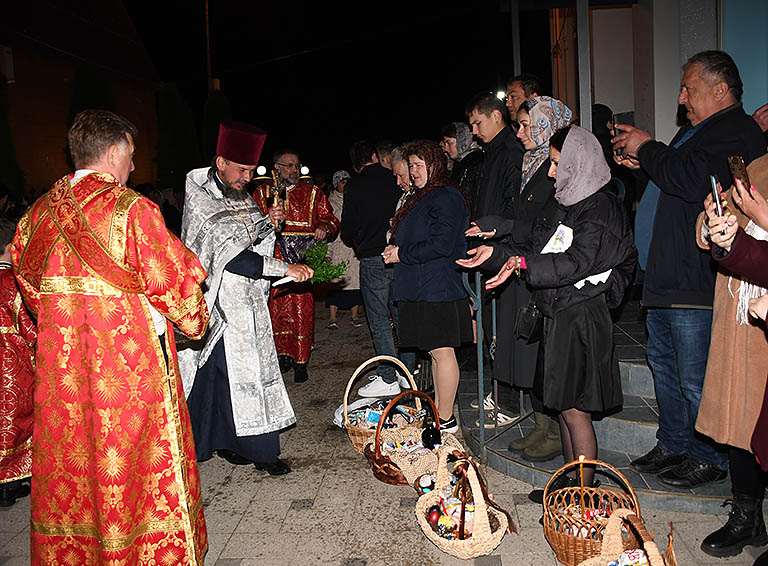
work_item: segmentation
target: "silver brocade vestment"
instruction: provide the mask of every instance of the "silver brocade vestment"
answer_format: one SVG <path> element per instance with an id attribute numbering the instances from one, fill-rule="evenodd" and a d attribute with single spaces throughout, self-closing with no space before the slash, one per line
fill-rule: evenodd
<path id="1" fill-rule="evenodd" d="M 267 279 L 251 279 L 224 270 L 226 264 L 246 248 L 264 257 L 263 277 L 280 277 L 286 273 L 287 264 L 274 258 L 275 233 L 271 223 L 252 199 L 227 203 L 213 178 L 209 176 L 209 168 L 194 169 L 187 174 L 185 203 L 181 239 L 199 258 L 208 275 L 204 284 L 205 298 L 211 312 L 208 332 L 200 342 L 179 349 L 178 358 L 186 397 L 190 393 L 198 370 L 204 365 L 219 340 L 224 340 L 233 414 L 237 436 L 257 435 L 282 429 L 296 422 L 278 364 L 267 301 L 270 283 Z M 250 245 L 255 236 L 258 243 Z"/>

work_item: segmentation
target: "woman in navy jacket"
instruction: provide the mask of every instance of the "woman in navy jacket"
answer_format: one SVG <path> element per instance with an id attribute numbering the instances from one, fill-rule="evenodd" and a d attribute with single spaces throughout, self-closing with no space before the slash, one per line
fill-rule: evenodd
<path id="1" fill-rule="evenodd" d="M 427 350 L 432 360 L 432 370 L 435 388 L 435 402 L 438 408 L 441 430 L 455 432 L 458 428 L 453 409 L 459 378 L 459 370 L 454 351 L 461 343 L 472 340 L 471 318 L 467 298 L 455 260 L 466 255 L 466 243 L 464 233 L 468 226 L 468 208 L 465 197 L 451 184 L 445 155 L 436 142 L 425 140 L 411 142 L 406 149 L 409 170 L 415 189 L 415 194 L 396 214 L 392 222 L 393 243 L 386 247 L 382 255 L 386 263 L 396 263 L 392 297 L 398 303 L 400 324 L 400 347 Z"/>

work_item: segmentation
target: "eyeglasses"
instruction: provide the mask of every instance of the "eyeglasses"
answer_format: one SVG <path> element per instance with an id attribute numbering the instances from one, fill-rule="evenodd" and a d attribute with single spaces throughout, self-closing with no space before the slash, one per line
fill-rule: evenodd
<path id="1" fill-rule="evenodd" d="M 287 163 L 289 164 L 279 163 L 280 162 L 276 163 L 275 164 L 288 169 L 297 169 L 297 170 L 301 168 L 301 164 Z"/>

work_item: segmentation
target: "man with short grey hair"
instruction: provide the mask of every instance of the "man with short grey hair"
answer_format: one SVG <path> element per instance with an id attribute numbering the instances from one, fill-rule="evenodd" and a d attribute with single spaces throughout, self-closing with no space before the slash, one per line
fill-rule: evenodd
<path id="1" fill-rule="evenodd" d="M 637 472 L 657 474 L 660 482 L 681 489 L 696 488 L 708 483 L 724 481 L 727 475 L 725 455 L 707 438 L 697 433 L 695 427 L 700 405 L 709 349 L 716 267 L 710 256 L 698 248 L 695 239 L 696 220 L 711 189 L 710 176 L 715 174 L 725 187 L 731 180 L 727 159 L 729 155 L 741 155 L 747 163 L 766 152 L 761 130 L 741 106 L 742 84 L 737 67 L 729 55 L 721 51 L 705 51 L 692 56 L 684 66 L 678 103 L 685 106 L 689 123 L 680 129 L 669 145 L 653 140 L 651 134 L 627 125 L 616 125 L 622 132 L 613 139 L 616 161 L 633 169 L 642 168 L 651 178 L 638 208 L 635 235 L 640 267 L 646 271 L 642 303 L 647 307 L 648 361 L 653 373 L 659 410 L 658 444 L 652 451 L 630 463 Z M 701 544 L 704 551 L 717 556 L 735 541 L 729 534 L 724 541 Z M 751 498 L 751 510 L 761 509 L 762 488 Z M 742 467 L 729 452 L 733 482 Z"/>

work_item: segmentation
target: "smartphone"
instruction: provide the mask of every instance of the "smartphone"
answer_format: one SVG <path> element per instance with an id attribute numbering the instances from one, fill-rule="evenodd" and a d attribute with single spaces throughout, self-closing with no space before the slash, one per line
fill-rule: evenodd
<path id="1" fill-rule="evenodd" d="M 618 114 L 614 114 L 612 115 L 613 129 L 613 136 L 615 137 L 621 133 L 621 131 L 616 128 L 616 126 L 619 122 L 618 121 Z M 614 150 L 615 155 L 620 156 L 621 156 L 623 152 L 623 148 L 618 148 Z"/>
<path id="2" fill-rule="evenodd" d="M 718 179 L 716 175 L 711 175 L 710 178 L 711 185 L 711 189 L 716 209 L 716 215 L 722 217 L 724 214 L 724 212 L 722 204 L 721 195 L 722 190 Z M 721 230 L 721 235 L 725 235 L 725 229 Z"/>
<path id="3" fill-rule="evenodd" d="M 742 156 L 738 155 L 730 155 L 728 158 L 729 167 L 734 180 L 739 179 L 747 190 L 748 194 L 752 197 L 750 187 L 751 189 L 751 184 L 749 180 L 746 167 Z"/>

